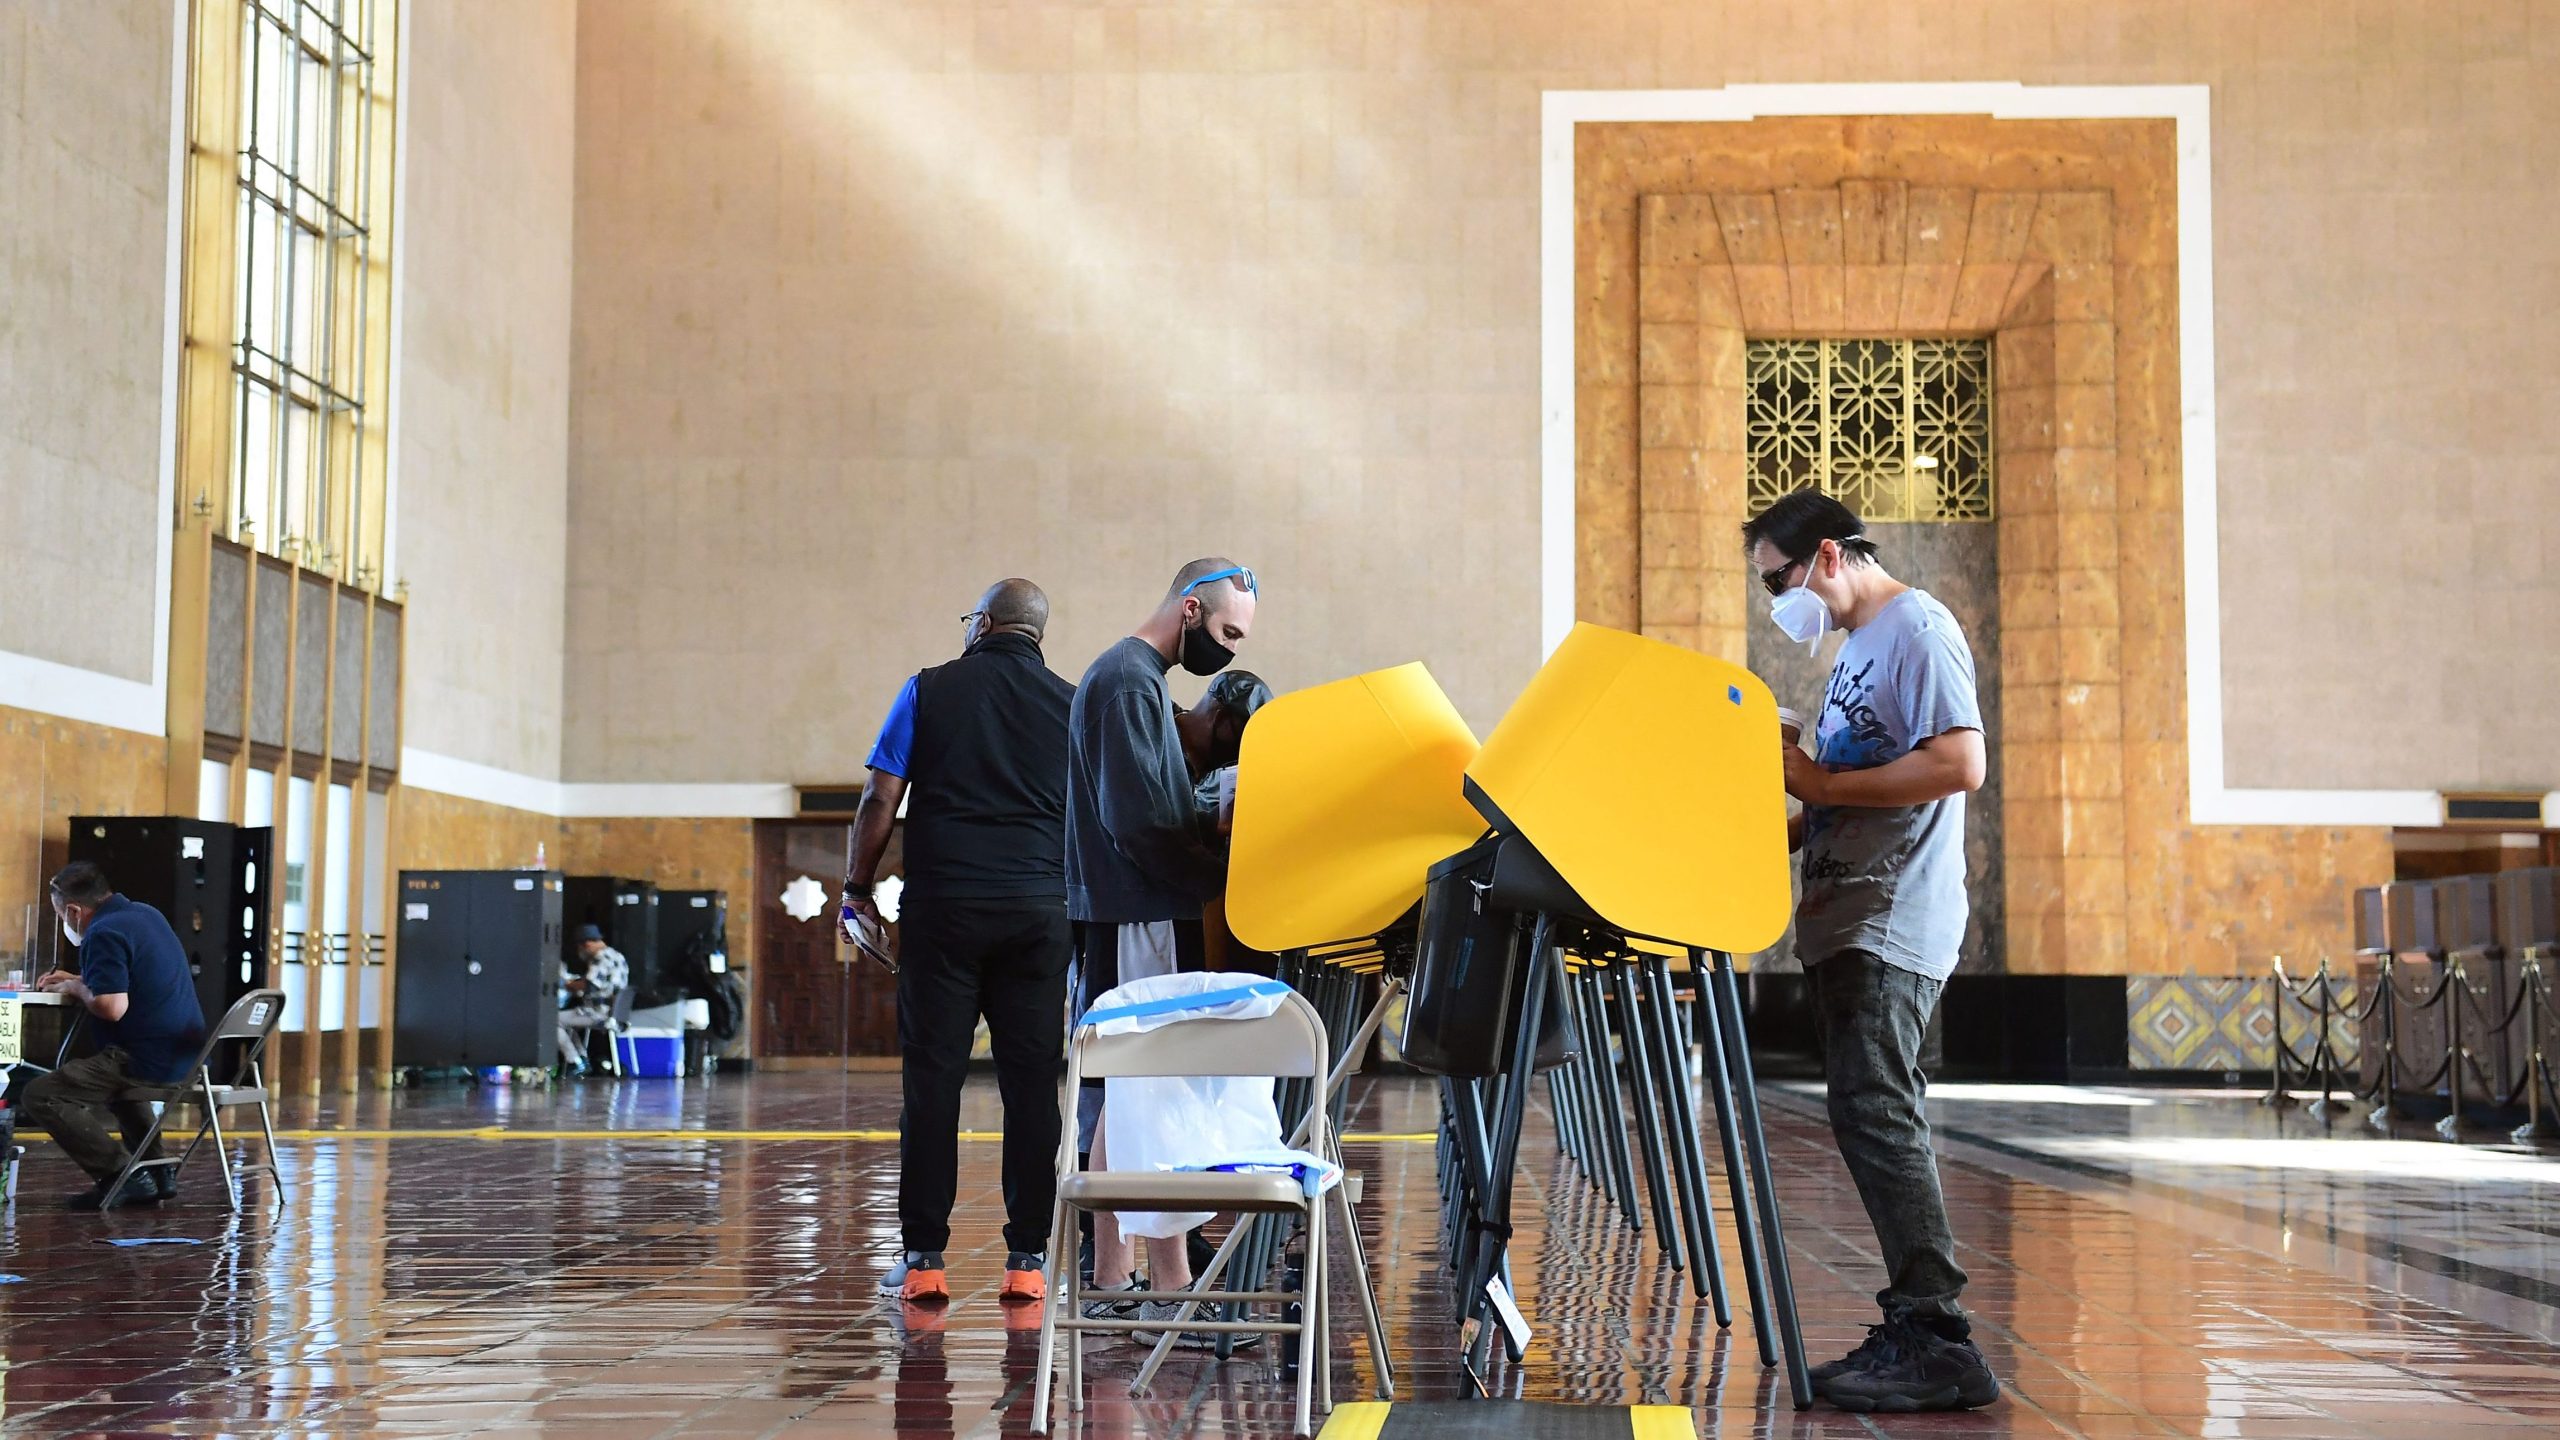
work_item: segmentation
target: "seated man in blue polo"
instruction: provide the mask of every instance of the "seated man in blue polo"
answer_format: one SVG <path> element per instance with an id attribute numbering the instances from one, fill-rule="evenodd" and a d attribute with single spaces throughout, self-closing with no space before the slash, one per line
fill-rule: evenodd
<path id="1" fill-rule="evenodd" d="M 98 865 L 74 861 L 51 879 L 49 896 L 66 938 L 80 951 L 78 973 L 57 969 L 40 978 L 37 989 L 61 994 L 87 1010 L 99 1049 L 35 1080 L 24 1091 L 22 1108 L 28 1122 L 45 1130 L 98 1183 L 70 1199 L 72 1209 L 95 1209 L 127 1162 L 127 1147 L 149 1133 L 154 1118 L 149 1103 L 125 1097 L 131 1086 L 169 1084 L 185 1079 L 208 1033 L 184 950 L 166 918 L 153 907 L 116 894 Z M 157 1168 L 135 1178 L 118 1197 L 118 1205 L 154 1203 L 174 1195 L 174 1174 Z M 109 1128 L 110 1118 L 120 1127 L 127 1143 L 119 1143 Z M 157 1158 L 161 1149 L 155 1136 L 146 1158 Z"/>

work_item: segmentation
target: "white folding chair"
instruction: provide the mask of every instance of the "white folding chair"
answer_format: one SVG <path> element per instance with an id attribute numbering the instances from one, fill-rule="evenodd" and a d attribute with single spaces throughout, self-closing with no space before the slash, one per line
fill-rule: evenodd
<path id="1" fill-rule="evenodd" d="M 1083 1332 L 1153 1329 L 1218 1333 L 1298 1335 L 1299 1366 L 1295 1434 L 1311 1435 L 1313 1391 L 1321 1389 L 1323 1410 L 1332 1406 L 1326 1306 L 1325 1202 L 1292 1175 L 1189 1172 L 1083 1171 L 1077 1165 L 1074 1099 L 1086 1078 L 1257 1076 L 1312 1078 L 1316 1095 L 1326 1094 L 1329 1052 L 1322 1022 L 1304 998 L 1290 991 L 1273 1014 L 1255 1019 L 1186 1018 L 1140 1033 L 1100 1036 L 1090 1024 L 1079 1026 L 1071 1040 L 1062 1103 L 1065 1119 L 1057 1164 L 1058 1186 L 1051 1234 L 1072 1237 L 1071 1212 L 1145 1211 L 1297 1214 L 1305 1228 L 1306 1250 L 1300 1290 L 1114 1290 L 1114 1301 L 1175 1303 L 1181 1307 L 1172 1321 L 1085 1317 L 1083 1278 L 1072 1245 L 1051 1244 L 1033 1410 L 1033 1430 L 1048 1433 L 1057 1331 L 1068 1331 L 1069 1408 L 1083 1410 Z M 1195 1303 L 1299 1304 L 1300 1321 L 1190 1319 Z M 1333 1154 L 1329 1125 L 1319 1105 L 1307 1151 Z"/>

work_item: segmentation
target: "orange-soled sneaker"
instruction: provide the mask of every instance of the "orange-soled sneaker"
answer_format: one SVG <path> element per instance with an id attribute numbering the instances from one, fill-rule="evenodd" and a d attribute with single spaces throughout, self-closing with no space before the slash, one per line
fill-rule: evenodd
<path id="1" fill-rule="evenodd" d="M 1013 1251 L 1008 1257 L 1004 1280 L 1000 1295 L 1002 1301 L 1017 1303 L 1032 1303 L 1045 1300 L 1047 1296 L 1045 1276 L 1045 1256 Z"/>
<path id="2" fill-rule="evenodd" d="M 897 1296 L 908 1304 L 948 1302 L 949 1292 L 944 1257 L 939 1253 L 909 1251 L 905 1253 L 898 1265 L 882 1277 L 879 1288 L 883 1294 Z"/>

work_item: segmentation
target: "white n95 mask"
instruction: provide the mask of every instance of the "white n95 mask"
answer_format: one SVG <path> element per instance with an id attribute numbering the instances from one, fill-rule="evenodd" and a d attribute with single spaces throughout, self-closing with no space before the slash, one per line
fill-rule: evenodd
<path id="1" fill-rule="evenodd" d="M 1831 627 L 1831 616 L 1821 598 L 1804 585 L 1800 584 L 1771 599 L 1770 618 L 1791 641 L 1807 644 L 1810 650 Z"/>

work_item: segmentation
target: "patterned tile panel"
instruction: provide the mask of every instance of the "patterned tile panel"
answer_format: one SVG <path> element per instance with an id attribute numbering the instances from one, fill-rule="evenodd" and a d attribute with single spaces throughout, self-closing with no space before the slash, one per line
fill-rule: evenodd
<path id="1" fill-rule="evenodd" d="M 2265 1070 L 2271 1067 L 2279 1021 L 2271 978 L 2186 976 L 2126 976 L 2129 1068 L 2136 1070 Z M 2332 978 L 2334 998 L 2328 1028 L 2330 1044 L 2341 1067 L 2351 1067 L 2357 1054 L 2357 1033 L 2350 1019 L 2358 991 L 2352 975 Z M 2281 1018 L 2282 1037 L 2300 1062 L 2311 1060 L 2321 1023 L 2312 1006 L 2287 998 Z M 2303 990 L 2316 1004 L 2316 991 Z"/>

